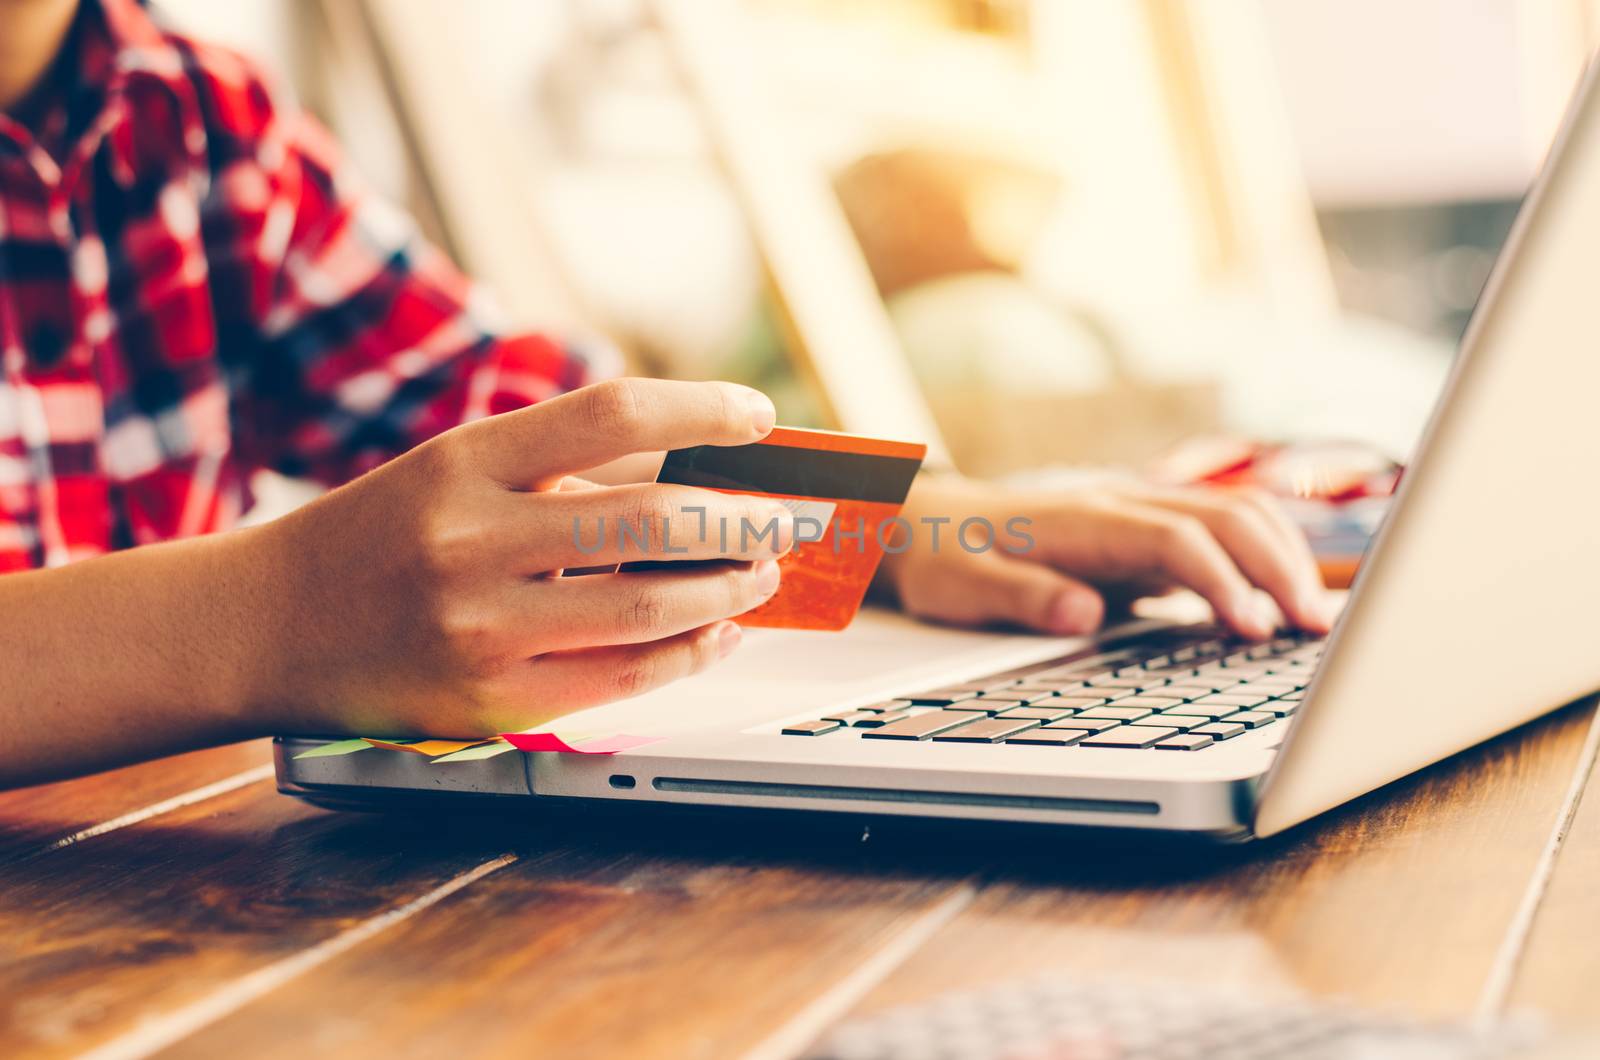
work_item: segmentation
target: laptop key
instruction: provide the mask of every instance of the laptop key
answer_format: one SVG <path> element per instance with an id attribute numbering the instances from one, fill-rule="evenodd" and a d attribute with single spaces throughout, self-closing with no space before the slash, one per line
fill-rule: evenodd
<path id="1" fill-rule="evenodd" d="M 880 714 L 874 711 L 863 711 L 857 710 L 838 712 L 824 716 L 822 720 L 837 722 L 843 725 L 852 725 L 859 721 L 879 718 Z"/>
<path id="2" fill-rule="evenodd" d="M 1010 719 L 997 717 L 983 719 L 934 736 L 933 741 L 941 742 L 997 743 L 1013 735 L 1038 727 L 1039 722 L 1034 720 Z"/>
<path id="3" fill-rule="evenodd" d="M 947 709 L 976 711 L 981 710 L 991 715 L 1023 707 L 1034 706 L 1039 700 L 1048 701 L 1053 707 L 1054 697 L 1020 697 L 1006 696 L 994 697 L 984 696 L 977 699 L 950 705 Z"/>
<path id="4" fill-rule="evenodd" d="M 1049 702 L 1049 706 L 1053 708 L 1068 708 L 1076 710 L 1082 710 L 1109 704 L 1111 700 L 1107 697 L 1093 696 L 1081 696 L 1069 694 L 1057 697 Z"/>
<path id="5" fill-rule="evenodd" d="M 1078 717 L 1116 720 L 1121 721 L 1132 721 L 1149 716 L 1154 712 L 1150 708 L 1138 707 L 1126 707 L 1114 705 L 1092 708 L 1081 713 Z"/>
<path id="6" fill-rule="evenodd" d="M 996 702 L 984 703 L 980 698 L 957 703 L 949 704 L 940 709 L 948 711 L 957 711 L 969 713 L 974 719 L 994 715 L 1021 704 L 1009 702 Z"/>
<path id="7" fill-rule="evenodd" d="M 1216 693 L 1218 690 L 1208 685 L 1193 685 L 1182 683 L 1162 688 L 1159 695 L 1186 701 L 1192 701 Z"/>
<path id="8" fill-rule="evenodd" d="M 1052 697 L 1058 695 L 1058 689 L 1052 686 L 1042 686 L 1029 683 L 1017 685 L 1008 686 L 1003 689 L 991 690 L 997 694 L 1002 694 L 1032 698 L 1043 698 Z"/>
<path id="9" fill-rule="evenodd" d="M 1134 726 L 1171 728 L 1181 732 L 1185 732 L 1199 726 L 1209 723 L 1209 719 L 1189 716 L 1179 716 L 1159 714 L 1129 723 Z"/>
<path id="10" fill-rule="evenodd" d="M 1194 732 L 1189 732 L 1163 740 L 1154 745 L 1156 749 L 1175 750 L 1197 750 L 1214 744 L 1214 737 Z"/>
<path id="11" fill-rule="evenodd" d="M 1014 690 L 1004 690 L 979 696 L 980 700 L 998 699 L 1013 700 L 1022 705 L 1031 705 L 1043 702 L 1053 702 L 1057 697 L 1056 690 L 1036 691 Z"/>
<path id="12" fill-rule="evenodd" d="M 1005 711 L 995 716 L 1004 719 L 1031 720 L 1041 722 L 1054 721 L 1071 716 L 1076 712 L 1070 709 L 1064 710 L 1046 706 L 1030 706 L 1014 708 Z"/>
<path id="13" fill-rule="evenodd" d="M 1160 710 L 1181 705 L 1185 700 L 1170 697 L 1143 695 L 1138 695 L 1114 700 L 1111 705 L 1117 707 L 1139 707 Z"/>
<path id="14" fill-rule="evenodd" d="M 1206 721 L 1214 721 L 1236 712 L 1237 708 L 1225 706 L 1204 707 L 1193 704 L 1187 704 L 1180 706 L 1169 708 L 1161 712 L 1158 717 L 1188 718 L 1193 719 L 1195 725 Z"/>
<path id="15" fill-rule="evenodd" d="M 868 714 L 858 717 L 848 723 L 851 727 L 864 729 L 880 727 L 913 716 L 909 711 L 903 711 L 890 712 L 879 714 Z"/>
<path id="16" fill-rule="evenodd" d="M 1149 747 L 1169 737 L 1179 735 L 1179 730 L 1172 728 L 1131 726 L 1122 726 L 1110 731 L 1086 737 L 1078 746 L 1086 747 L 1121 748 L 1144 748 Z"/>
<path id="17" fill-rule="evenodd" d="M 1237 689 L 1229 690 L 1226 694 L 1249 695 L 1258 695 L 1270 698 L 1276 698 L 1300 690 L 1296 688 L 1281 685 L 1273 686 L 1262 686 L 1253 683 L 1241 686 Z"/>
<path id="18" fill-rule="evenodd" d="M 930 690 L 901 697 L 916 705 L 931 706 L 942 706 L 976 697 L 983 690 L 978 687 L 950 687 L 952 688 Z"/>
<path id="19" fill-rule="evenodd" d="M 1253 680 L 1238 687 L 1246 691 L 1266 691 L 1271 690 L 1273 694 L 1297 690 L 1304 687 L 1307 681 L 1295 675 L 1275 673 L 1266 677 Z"/>
<path id="20" fill-rule="evenodd" d="M 1252 729 L 1259 728 L 1278 720 L 1275 714 L 1265 711 L 1245 711 L 1228 716 L 1226 720 L 1230 723 L 1244 725 Z"/>
<path id="21" fill-rule="evenodd" d="M 1120 663 L 1118 659 L 1097 657 L 1033 672 L 1029 676 L 1029 680 L 1084 680 L 1090 677 L 1107 673 Z"/>
<path id="22" fill-rule="evenodd" d="M 1004 742 L 1008 744 L 1050 746 L 1073 746 L 1092 734 L 1085 730 L 1051 729 L 1039 728 L 1006 738 Z"/>
<path id="23" fill-rule="evenodd" d="M 1105 688 L 1109 689 L 1124 688 L 1135 690 L 1141 689 L 1146 685 L 1154 685 L 1154 679 L 1141 672 L 1134 676 L 1123 677 L 1119 676 L 1098 677 L 1090 680 L 1089 685 L 1094 688 Z"/>
<path id="24" fill-rule="evenodd" d="M 1082 732 L 1091 733 L 1102 732 L 1122 726 L 1122 722 L 1117 720 L 1085 718 L 1080 715 L 1054 722 L 1046 723 L 1043 728 L 1052 730 L 1059 729 L 1074 729 Z"/>
<path id="25" fill-rule="evenodd" d="M 1231 692 L 1204 697 L 1194 702 L 1194 706 L 1228 706 L 1237 709 L 1252 708 L 1268 701 L 1270 697 L 1263 695 L 1237 694 Z"/>
<path id="26" fill-rule="evenodd" d="M 1304 690 L 1300 690 L 1283 695 L 1278 698 L 1282 701 L 1297 702 L 1303 699 L 1304 694 Z"/>
<path id="27" fill-rule="evenodd" d="M 862 739 L 923 740 L 961 725 L 984 719 L 982 715 L 961 711 L 939 710 L 909 717 L 877 729 L 862 730 Z"/>
<path id="28" fill-rule="evenodd" d="M 1197 727 L 1191 731 L 1191 735 L 1202 735 L 1209 736 L 1218 741 L 1226 740 L 1242 734 L 1248 730 L 1246 726 L 1225 721 L 1220 721 Z"/>
<path id="29" fill-rule="evenodd" d="M 1013 694 L 1008 691 L 982 695 L 977 698 L 978 703 L 1004 704 L 1008 706 L 1018 706 L 1027 705 L 1035 698 L 1024 695 Z M 973 701 L 963 701 L 968 705 Z M 1003 705 L 1000 709 L 1007 709 Z"/>
<path id="30" fill-rule="evenodd" d="M 1185 680 L 1181 682 L 1185 688 L 1203 688 L 1212 693 L 1219 693 L 1238 686 L 1241 682 L 1234 678 L 1223 675 L 1212 675 L 1208 674 Z"/>
<path id="31" fill-rule="evenodd" d="M 1060 695 L 1070 695 L 1088 689 L 1089 685 L 1085 681 L 1073 679 L 1041 679 L 1033 682 L 1036 687 L 1048 688 Z"/>
<path id="32" fill-rule="evenodd" d="M 795 722 L 784 726 L 781 731 L 786 735 L 815 736 L 826 734 L 843 728 L 840 722 L 826 719 Z"/>

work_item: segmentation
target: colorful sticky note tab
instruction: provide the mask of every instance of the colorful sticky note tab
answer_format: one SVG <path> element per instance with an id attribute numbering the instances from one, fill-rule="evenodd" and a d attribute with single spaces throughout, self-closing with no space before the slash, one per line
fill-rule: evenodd
<path id="1" fill-rule="evenodd" d="M 373 745 L 364 739 L 357 738 L 329 743 L 293 756 L 295 760 L 314 758 L 341 756 L 371 749 Z"/>
<path id="2" fill-rule="evenodd" d="M 536 732 L 502 733 L 504 739 L 519 750 L 531 752 L 554 752 L 607 755 L 638 748 L 658 741 L 663 738 L 622 734 L 599 735 L 574 733 Z"/>
<path id="3" fill-rule="evenodd" d="M 505 740 L 497 738 L 493 741 L 434 758 L 432 764 L 450 763 L 483 760 L 518 749 Z"/>
<path id="4" fill-rule="evenodd" d="M 368 737 L 363 740 L 374 747 L 390 750 L 414 753 L 434 757 L 455 753 L 488 742 L 488 738 L 476 740 L 405 739 L 385 739 Z"/>

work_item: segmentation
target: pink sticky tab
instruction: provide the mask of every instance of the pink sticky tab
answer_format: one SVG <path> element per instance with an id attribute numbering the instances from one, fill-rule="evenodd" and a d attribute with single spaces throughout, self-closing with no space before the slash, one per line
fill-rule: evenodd
<path id="1" fill-rule="evenodd" d="M 581 742 L 577 749 L 580 753 L 593 754 L 612 754 L 633 749 L 657 742 L 662 738 L 620 734 L 599 739 Z"/>
<path id="2" fill-rule="evenodd" d="M 580 737 L 573 735 L 566 738 L 553 732 L 520 732 L 502 734 L 503 738 L 520 750 L 531 752 L 555 752 L 609 755 L 647 745 L 659 741 L 660 737 L 649 737 L 621 734 L 597 737 L 589 736 Z"/>

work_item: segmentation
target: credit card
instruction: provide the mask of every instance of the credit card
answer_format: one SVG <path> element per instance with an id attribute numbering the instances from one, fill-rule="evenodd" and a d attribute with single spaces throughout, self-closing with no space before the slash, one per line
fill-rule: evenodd
<path id="1" fill-rule="evenodd" d="M 796 545 L 779 559 L 782 581 L 777 593 L 762 605 L 736 618 L 740 625 L 825 630 L 844 630 L 857 613 L 884 553 L 885 542 L 893 543 L 893 525 L 926 453 L 926 445 L 815 430 L 778 427 L 760 442 L 741 446 L 702 446 L 668 452 L 657 481 L 772 498 L 787 506 L 796 518 Z"/>

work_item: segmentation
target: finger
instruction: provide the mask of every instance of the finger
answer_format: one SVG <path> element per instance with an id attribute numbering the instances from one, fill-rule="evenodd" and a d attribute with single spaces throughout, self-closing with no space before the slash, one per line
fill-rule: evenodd
<path id="1" fill-rule="evenodd" d="M 625 572 L 525 583 L 515 606 L 528 617 L 521 629 L 530 650 L 544 651 L 654 641 L 751 610 L 775 594 L 781 577 L 775 560 L 753 564 L 715 564 L 678 571 Z"/>
<path id="2" fill-rule="evenodd" d="M 541 578 L 561 578 L 570 572 L 576 575 L 599 573 L 613 573 L 618 565 L 614 563 L 587 564 L 573 568 L 559 567 L 552 567 L 546 570 L 531 572 L 530 576 Z M 555 492 L 567 493 L 591 491 L 603 488 L 601 485 L 578 476 L 569 475 L 559 478 L 554 487 Z M 519 556 L 526 546 L 526 542 L 519 540 L 517 546 Z"/>
<path id="3" fill-rule="evenodd" d="M 635 696 L 700 671 L 732 652 L 743 636 L 737 623 L 722 621 L 647 643 L 606 646 L 550 653 L 531 661 L 524 686 L 529 704 L 537 706 L 540 716 L 548 717 L 550 704 L 559 704 L 562 713 Z"/>
<path id="4" fill-rule="evenodd" d="M 1091 586 L 1038 563 L 983 554 L 961 563 L 949 564 L 930 580 L 906 604 L 921 616 L 963 625 L 978 625 L 1002 622 L 1060 636 L 1083 635 L 1098 628 L 1106 611 L 1100 594 Z"/>
<path id="5" fill-rule="evenodd" d="M 774 500 L 668 484 L 651 483 L 550 494 L 506 494 L 507 501 L 515 507 L 516 517 L 509 522 L 504 545 L 537 567 L 599 565 L 646 560 L 683 561 L 715 559 L 754 561 L 784 554 L 794 541 L 794 514 Z"/>
<path id="6" fill-rule="evenodd" d="M 1331 627 L 1337 608 L 1328 593 L 1325 580 L 1305 532 L 1277 499 L 1258 489 L 1234 490 L 1234 495 L 1260 512 L 1285 542 L 1287 547 L 1313 568 L 1311 603 L 1321 620 L 1316 631 L 1325 631 Z"/>
<path id="7" fill-rule="evenodd" d="M 1204 523 L 1193 517 L 1130 501 L 1121 513 L 1122 533 L 1112 530 L 1114 547 L 1132 551 L 1132 559 L 1165 574 L 1202 596 L 1225 623 L 1248 638 L 1262 639 L 1271 635 L 1277 625 L 1274 609 L 1256 596 L 1251 584 Z"/>
<path id="8" fill-rule="evenodd" d="M 514 489 L 544 489 L 563 474 L 587 470 L 629 454 L 702 445 L 735 445 L 755 442 L 770 432 L 776 420 L 772 402 L 758 391 L 731 383 L 670 381 L 629 378 L 595 384 L 521 410 L 481 420 L 460 429 L 460 440 L 482 472 Z"/>
<path id="9" fill-rule="evenodd" d="M 1147 494 L 1145 502 L 1200 519 L 1246 577 L 1269 593 L 1292 622 L 1304 628 L 1324 631 L 1317 570 L 1309 552 L 1296 552 L 1262 512 L 1239 497 L 1220 492 L 1199 490 L 1173 490 Z"/>

